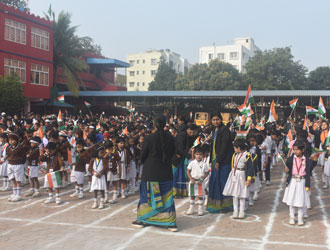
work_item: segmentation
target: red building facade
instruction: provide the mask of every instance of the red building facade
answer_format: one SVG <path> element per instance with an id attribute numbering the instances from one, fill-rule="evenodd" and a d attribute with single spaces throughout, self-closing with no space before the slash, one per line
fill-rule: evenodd
<path id="1" fill-rule="evenodd" d="M 34 15 L 0 3 L 0 75 L 5 76 L 9 74 L 16 73 L 22 82 L 24 89 L 24 94 L 27 98 L 28 102 L 25 111 L 29 111 L 31 102 L 35 102 L 42 101 L 50 98 L 50 89 L 53 83 L 53 39 L 52 22 Z"/>

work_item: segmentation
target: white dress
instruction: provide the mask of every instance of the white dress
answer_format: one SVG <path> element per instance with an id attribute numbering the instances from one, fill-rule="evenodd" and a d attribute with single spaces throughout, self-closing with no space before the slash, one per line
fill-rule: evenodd
<path id="1" fill-rule="evenodd" d="M 103 160 L 100 160 L 98 164 L 95 158 L 94 160 L 93 169 L 93 174 L 92 178 L 91 189 L 92 191 L 97 190 L 105 190 L 106 188 L 106 179 L 104 174 L 102 174 L 100 178 L 96 177 L 96 174 L 102 171 L 104 167 L 103 164 Z"/>
<path id="2" fill-rule="evenodd" d="M 120 180 L 127 180 L 126 165 L 127 167 L 127 159 L 125 149 L 121 151 L 118 151 L 119 154 L 121 158 L 121 164 L 120 162 L 121 172 Z"/>
<path id="3" fill-rule="evenodd" d="M 288 186 L 286 187 L 283 199 L 283 202 L 290 206 L 299 207 L 306 207 L 310 205 L 310 196 L 308 192 L 305 188 L 305 179 L 296 180 L 296 179 L 293 175 Z M 302 164 L 306 164 L 304 160 Z"/>
<path id="4" fill-rule="evenodd" d="M 330 160 L 328 157 L 328 160 L 325 160 L 324 167 L 324 172 L 323 172 L 326 176 L 330 177 Z"/>
<path id="5" fill-rule="evenodd" d="M 246 152 L 243 153 L 237 154 L 236 155 L 234 159 L 234 165 L 230 173 L 225 186 L 223 193 L 223 195 L 228 196 L 232 196 L 236 198 L 244 199 L 248 197 L 249 197 L 249 190 L 245 184 L 246 180 L 245 170 L 238 170 L 237 168 L 235 172 L 235 167 L 242 169 L 247 167 L 246 154 L 248 153 Z"/>
<path id="6" fill-rule="evenodd" d="M 133 161 L 134 157 L 134 148 L 132 148 L 130 149 L 133 156 L 133 158 L 129 164 L 129 171 L 127 175 L 127 180 L 129 180 L 135 178 L 136 178 L 137 172 L 136 164 L 134 160 Z"/>

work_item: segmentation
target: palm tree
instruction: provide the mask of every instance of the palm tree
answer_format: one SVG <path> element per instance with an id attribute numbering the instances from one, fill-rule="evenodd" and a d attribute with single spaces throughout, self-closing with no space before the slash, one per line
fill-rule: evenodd
<path id="1" fill-rule="evenodd" d="M 46 18 L 49 20 L 53 19 L 53 61 L 54 87 L 56 87 L 57 79 L 57 73 L 59 69 L 62 69 L 62 74 L 66 81 L 69 91 L 73 93 L 75 96 L 79 96 L 79 88 L 80 86 L 84 87 L 83 83 L 79 76 L 79 72 L 87 71 L 89 65 L 82 58 L 86 51 L 84 44 L 92 42 L 92 39 L 88 37 L 78 37 L 76 33 L 78 26 L 71 26 L 71 15 L 63 11 L 59 14 L 57 20 L 55 20 L 55 14 L 51 10 L 51 6 L 50 9 L 46 15 Z"/>

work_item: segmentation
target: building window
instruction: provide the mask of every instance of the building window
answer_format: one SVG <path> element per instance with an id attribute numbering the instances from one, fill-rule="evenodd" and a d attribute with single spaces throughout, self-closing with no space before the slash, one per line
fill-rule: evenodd
<path id="1" fill-rule="evenodd" d="M 143 81 L 142 86 L 145 86 L 145 82 L 144 83 Z"/>
<path id="2" fill-rule="evenodd" d="M 139 64 L 139 60 L 137 60 L 137 64 Z"/>
<path id="3" fill-rule="evenodd" d="M 238 59 L 238 52 L 230 52 L 230 59 Z"/>
<path id="4" fill-rule="evenodd" d="M 142 71 L 143 76 L 145 73 L 145 71 Z"/>
<path id="5" fill-rule="evenodd" d="M 130 82 L 129 85 L 129 87 L 133 88 L 134 86 L 134 82 Z"/>
<path id="6" fill-rule="evenodd" d="M 49 51 L 49 32 L 36 28 L 32 27 L 31 30 L 31 46 L 37 48 Z"/>
<path id="7" fill-rule="evenodd" d="M 31 64 L 31 84 L 35 84 L 39 85 L 48 86 L 49 84 L 49 67 L 47 66 L 36 64 Z"/>
<path id="8" fill-rule="evenodd" d="M 13 75 L 11 74 L 17 75 L 21 82 L 24 83 L 26 82 L 26 63 L 22 61 L 7 59 L 6 57 L 4 60 L 4 72 L 6 76 L 9 75 Z"/>
<path id="9" fill-rule="evenodd" d="M 151 76 L 157 75 L 156 74 L 156 70 L 151 70 Z"/>
<path id="10" fill-rule="evenodd" d="M 133 66 L 135 62 L 135 60 L 130 60 L 129 62 L 130 66 Z"/>
<path id="11" fill-rule="evenodd" d="M 157 65 L 157 59 L 153 59 L 155 58 L 151 59 L 151 65 Z"/>
<path id="12" fill-rule="evenodd" d="M 218 53 L 217 56 L 218 59 L 221 60 L 225 60 L 225 53 Z"/>
<path id="13" fill-rule="evenodd" d="M 135 76 L 135 71 L 131 71 L 129 72 L 130 76 Z"/>
<path id="14" fill-rule="evenodd" d="M 213 59 L 213 54 L 209 53 L 211 54 L 208 54 L 208 59 L 211 60 Z"/>
<path id="15" fill-rule="evenodd" d="M 137 87 L 139 87 L 140 83 L 138 81 L 137 83 Z"/>
<path id="16" fill-rule="evenodd" d="M 138 74 L 136 75 L 139 75 L 139 71 L 135 72 Z"/>
<path id="17" fill-rule="evenodd" d="M 142 62 L 143 62 L 144 65 L 145 63 L 145 59 L 144 58 Z"/>
<path id="18" fill-rule="evenodd" d="M 6 18 L 5 21 L 5 40 L 7 40 L 26 45 L 26 25 Z"/>

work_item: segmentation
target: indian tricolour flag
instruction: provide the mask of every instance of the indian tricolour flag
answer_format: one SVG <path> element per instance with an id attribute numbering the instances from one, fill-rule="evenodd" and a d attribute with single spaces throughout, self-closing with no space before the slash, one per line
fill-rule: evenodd
<path id="1" fill-rule="evenodd" d="M 278 117 L 275 109 L 275 104 L 274 99 L 271 104 L 269 115 L 268 121 L 267 122 L 271 123 L 277 121 Z"/>
<path id="2" fill-rule="evenodd" d="M 60 103 L 64 103 L 65 102 L 65 98 L 63 94 L 61 97 L 60 95 L 57 99 Z"/>
<path id="3" fill-rule="evenodd" d="M 61 187 L 62 182 L 61 181 L 60 171 L 54 171 L 56 172 L 47 173 L 45 177 L 45 183 L 46 181 L 48 183 L 48 187 L 51 188 L 57 188 Z"/>
<path id="4" fill-rule="evenodd" d="M 318 112 L 322 115 L 323 115 L 327 112 L 326 111 L 322 98 L 322 97 L 320 97 L 318 109 Z"/>
<path id="5" fill-rule="evenodd" d="M 288 146 L 289 146 L 292 141 L 293 141 L 293 137 L 291 129 L 288 131 L 288 133 L 286 137 L 286 142 Z"/>
<path id="6" fill-rule="evenodd" d="M 242 115 L 245 115 L 243 116 L 248 117 L 254 114 L 251 108 L 250 103 L 247 107 L 246 104 L 242 104 L 242 105 L 238 107 L 238 109 Z"/>
<path id="7" fill-rule="evenodd" d="M 201 144 L 200 140 L 200 136 L 198 136 L 193 145 L 193 148 L 196 147 Z"/>
<path id="8" fill-rule="evenodd" d="M 88 108 L 92 106 L 91 104 L 86 101 L 84 103 Z"/>
<path id="9" fill-rule="evenodd" d="M 297 98 L 295 99 L 294 99 L 290 101 L 289 100 L 290 107 L 294 110 L 297 104 L 298 100 L 298 98 Z"/>
<path id="10" fill-rule="evenodd" d="M 249 128 L 252 122 L 252 121 L 251 117 L 248 117 L 245 124 L 245 129 Z"/>
<path id="11" fill-rule="evenodd" d="M 313 108 L 314 107 L 306 106 L 306 114 L 309 115 L 315 115 L 319 113 L 318 110 Z"/>
<path id="12" fill-rule="evenodd" d="M 330 131 L 329 129 L 327 137 L 325 141 L 325 147 L 329 146 L 330 144 Z"/>
<path id="13" fill-rule="evenodd" d="M 251 89 L 251 85 L 249 84 L 248 90 L 244 101 L 245 106 L 248 106 L 248 104 L 253 104 L 255 103 L 254 100 Z"/>
<path id="14" fill-rule="evenodd" d="M 236 139 L 246 139 L 247 135 L 249 131 L 237 131 L 236 137 L 238 138 Z"/>
<path id="15" fill-rule="evenodd" d="M 203 191 L 203 187 L 202 183 L 196 183 L 194 184 L 190 183 L 189 186 L 189 195 L 192 197 L 198 196 L 199 197 L 203 197 L 204 193 Z"/>

